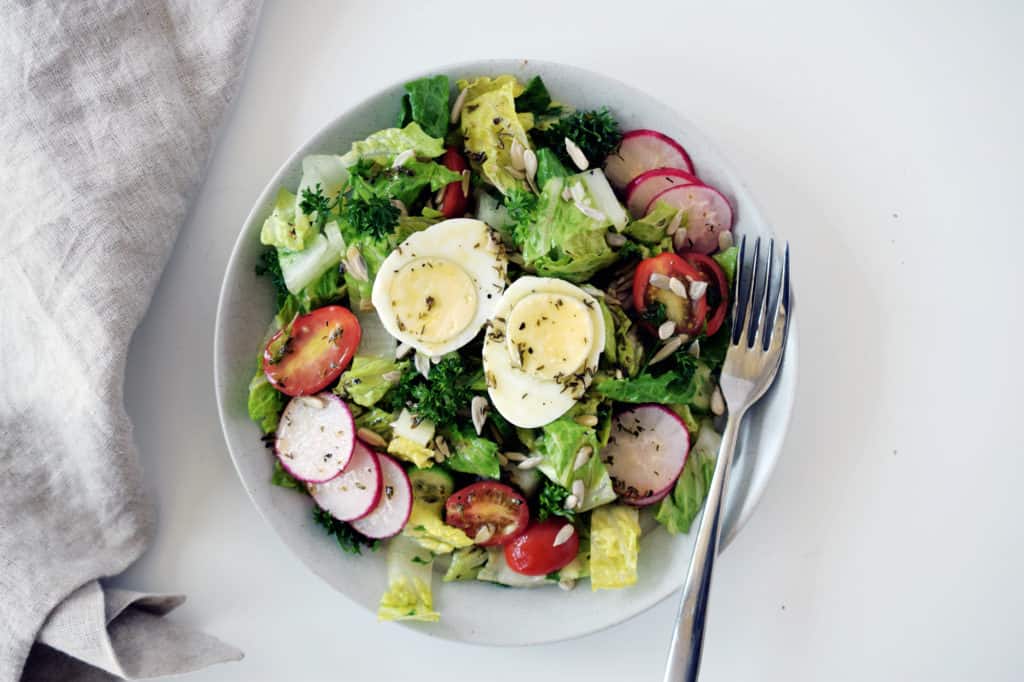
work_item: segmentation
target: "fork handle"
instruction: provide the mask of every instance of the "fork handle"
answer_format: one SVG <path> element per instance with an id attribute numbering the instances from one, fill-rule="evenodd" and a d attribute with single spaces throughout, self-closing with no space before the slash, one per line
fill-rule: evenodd
<path id="1" fill-rule="evenodd" d="M 718 548 L 723 495 L 729 474 L 743 412 L 729 414 L 723 435 L 704 509 L 697 533 L 695 546 L 684 587 L 673 633 L 663 682 L 693 682 L 697 680 L 701 659 L 706 611 L 713 567 Z"/>

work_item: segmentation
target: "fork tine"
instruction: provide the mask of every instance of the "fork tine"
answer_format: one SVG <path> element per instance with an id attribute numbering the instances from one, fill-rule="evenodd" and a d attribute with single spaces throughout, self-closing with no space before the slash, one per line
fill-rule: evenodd
<path id="1" fill-rule="evenodd" d="M 772 281 L 774 257 L 774 239 L 768 239 L 768 253 L 764 270 L 764 278 L 758 315 L 757 326 L 750 341 L 751 347 L 759 345 L 766 351 L 770 341 L 772 328 L 767 325 L 770 320 L 774 324 L 774 317 L 768 318 L 768 309 L 772 287 Z"/>
<path id="2" fill-rule="evenodd" d="M 781 329 L 775 330 L 782 334 L 781 340 L 784 344 L 788 332 L 788 328 L 790 308 L 790 252 L 789 243 L 787 242 L 785 248 L 782 274 L 779 293 L 775 311 L 775 322 L 773 326 L 777 327 L 781 324 Z"/>
<path id="3" fill-rule="evenodd" d="M 741 239 L 737 261 L 737 269 L 735 275 L 732 308 L 732 325 L 730 341 L 733 345 L 737 344 L 743 327 L 744 322 L 743 311 L 740 305 L 740 301 L 746 299 L 742 294 L 743 289 L 742 283 L 746 274 L 746 246 L 747 242 L 745 234 Z"/>
<path id="4" fill-rule="evenodd" d="M 750 267 L 748 271 L 749 279 L 746 292 L 742 326 L 740 338 L 736 340 L 737 345 L 742 338 L 748 348 L 751 345 L 755 322 L 754 319 L 756 312 L 754 308 L 756 291 L 759 256 L 761 240 L 759 236 L 754 243 L 753 253 Z"/>

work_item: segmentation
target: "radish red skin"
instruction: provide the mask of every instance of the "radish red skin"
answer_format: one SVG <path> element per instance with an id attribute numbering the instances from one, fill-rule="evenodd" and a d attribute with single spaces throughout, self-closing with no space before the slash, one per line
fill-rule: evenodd
<path id="1" fill-rule="evenodd" d="M 695 175 L 692 162 L 688 154 L 682 146 L 672 138 L 660 132 L 647 129 L 640 129 L 625 133 L 617 150 L 607 157 L 605 164 L 605 174 L 616 189 L 623 190 L 629 182 L 646 171 L 663 167 L 678 168 Z"/>
<path id="2" fill-rule="evenodd" d="M 656 404 L 645 404 L 619 413 L 613 421 L 612 437 L 601 455 L 609 470 L 615 491 L 624 503 L 639 506 L 647 506 L 661 500 L 671 491 L 684 467 L 689 453 L 690 435 L 682 419 L 667 407 Z M 654 436 L 646 435 L 653 431 L 657 432 Z"/>
<path id="3" fill-rule="evenodd" d="M 659 168 L 642 173 L 631 181 L 627 186 L 625 190 L 626 203 L 631 215 L 637 219 L 644 217 L 654 196 L 667 189 L 678 186 L 697 185 L 703 184 L 697 177 L 683 170 L 672 168 Z"/>
<path id="4" fill-rule="evenodd" d="M 381 466 L 383 492 L 377 505 L 369 514 L 350 523 L 353 528 L 369 538 L 384 539 L 395 536 L 402 531 L 408 521 L 412 511 L 413 493 L 411 483 L 403 467 L 390 456 L 380 453 L 375 453 Z M 389 501 L 397 498 L 404 508 L 393 508 Z M 388 487 L 393 487 L 392 496 L 388 498 Z"/>

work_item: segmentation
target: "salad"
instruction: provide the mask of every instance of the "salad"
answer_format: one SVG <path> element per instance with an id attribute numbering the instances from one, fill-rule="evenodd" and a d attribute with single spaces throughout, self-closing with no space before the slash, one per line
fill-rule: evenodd
<path id="1" fill-rule="evenodd" d="M 671 533 L 687 533 L 707 493 L 720 440 L 714 424 L 725 408 L 716 383 L 727 344 L 726 321 L 737 250 L 732 244 L 732 207 L 723 195 L 699 179 L 685 149 L 667 135 L 648 129 L 623 132 L 609 109 L 580 111 L 553 99 L 540 76 L 524 83 L 509 75 L 457 81 L 441 75 L 406 83 L 396 122 L 341 151 L 305 157 L 298 187 L 281 189 L 259 236 L 266 249 L 256 270 L 275 286 L 277 312 L 259 348 L 258 366 L 249 388 L 248 410 L 276 457 L 271 483 L 310 497 L 313 518 L 346 552 L 387 551 L 387 588 L 380 601 L 379 619 L 435 621 L 433 583 L 478 580 L 516 587 L 556 585 L 568 590 L 586 579 L 593 590 L 625 588 L 637 582 L 640 529 L 660 524 Z"/>

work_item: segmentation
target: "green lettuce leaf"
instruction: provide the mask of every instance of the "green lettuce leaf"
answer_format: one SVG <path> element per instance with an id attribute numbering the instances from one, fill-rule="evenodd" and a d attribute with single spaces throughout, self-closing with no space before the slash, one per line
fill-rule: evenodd
<path id="1" fill-rule="evenodd" d="M 470 429 L 463 428 L 458 430 L 452 429 L 449 438 L 452 454 L 445 462 L 450 468 L 460 472 L 496 479 L 500 478 L 500 465 L 497 458 L 499 447 L 494 441 L 476 436 Z"/>
<path id="2" fill-rule="evenodd" d="M 696 393 L 696 385 L 692 380 L 674 371 L 669 371 L 655 377 L 645 372 L 633 378 L 615 379 L 605 379 L 595 383 L 596 390 L 602 395 L 619 402 L 636 403 L 688 404 Z"/>
<path id="3" fill-rule="evenodd" d="M 363 407 L 372 407 L 394 386 L 398 384 L 401 374 L 409 365 L 408 361 L 396 361 L 395 359 L 375 356 L 363 356 L 357 355 L 353 360 L 350 368 L 341 375 L 340 380 L 334 392 Z"/>
<path id="4" fill-rule="evenodd" d="M 488 553 L 486 547 L 472 546 L 456 549 L 452 555 L 451 562 L 443 578 L 443 582 L 471 580 L 477 579 L 480 570 L 488 559 Z"/>
<path id="5" fill-rule="evenodd" d="M 525 149 L 532 146 L 515 106 L 515 97 L 523 92 L 523 87 L 512 75 L 504 75 L 496 78 L 480 77 L 471 82 L 463 80 L 458 81 L 458 88 L 468 90 L 460 121 L 466 151 L 471 162 L 486 180 L 504 194 L 513 188 L 526 188 L 525 180 L 518 179 L 507 170 L 511 165 L 510 152 L 513 140 L 518 141 Z"/>
<path id="6" fill-rule="evenodd" d="M 258 423 L 263 433 L 270 433 L 276 430 L 280 416 L 287 401 L 287 397 L 275 389 L 270 383 L 262 369 L 262 361 L 250 383 L 247 406 L 250 419 Z"/>
<path id="7" fill-rule="evenodd" d="M 535 453 L 543 457 L 538 469 L 552 481 L 570 491 L 575 480 L 584 481 L 585 495 L 577 511 L 586 511 L 611 501 L 615 498 L 610 477 L 602 460 L 596 454 L 601 449 L 595 429 L 578 424 L 570 415 L 565 415 L 543 427 L 542 434 L 534 444 Z M 593 454 L 582 468 L 574 469 L 577 453 L 585 446 L 591 447 Z"/>
<path id="8" fill-rule="evenodd" d="M 272 485 L 302 492 L 308 492 L 306 484 L 292 477 L 282 466 L 279 460 L 274 459 L 274 467 L 271 479 Z"/>
<path id="9" fill-rule="evenodd" d="M 733 246 L 725 250 L 715 254 L 711 257 L 722 267 L 727 279 L 730 290 L 733 286 L 737 263 L 739 247 Z"/>
<path id="10" fill-rule="evenodd" d="M 395 156 L 407 150 L 412 150 L 415 156 L 421 158 L 436 158 L 444 153 L 443 139 L 428 135 L 415 121 L 402 128 L 390 128 L 379 131 L 360 141 L 354 142 L 350 151 L 341 157 L 342 163 L 347 167 L 351 167 L 361 160 L 373 161 L 383 167 L 389 167 Z"/>
<path id="11" fill-rule="evenodd" d="M 408 103 L 408 113 L 412 121 L 418 123 L 426 134 L 436 138 L 443 138 L 447 132 L 450 111 L 449 106 L 450 86 L 448 77 L 444 74 L 431 77 L 426 77 L 409 82 L 404 85 L 406 92 L 402 100 Z"/>
<path id="12" fill-rule="evenodd" d="M 306 246 L 308 241 L 317 234 L 317 230 L 308 220 L 302 221 L 296 221 L 296 196 L 286 189 L 282 188 L 278 193 L 271 215 L 265 220 L 261 230 L 260 239 L 262 244 L 292 251 L 302 251 Z"/>
<path id="13" fill-rule="evenodd" d="M 515 107 L 518 112 L 527 112 L 537 114 L 545 113 L 551 106 L 552 102 L 550 94 L 540 76 L 536 76 L 527 83 L 524 89 L 515 99 Z"/>
<path id="14" fill-rule="evenodd" d="M 721 444 L 721 437 L 714 429 L 709 419 L 702 422 L 695 444 L 692 447 L 683 470 L 671 494 L 661 502 L 655 518 L 671 533 L 688 533 L 694 520 L 702 507 L 711 483 L 718 451 Z"/>
<path id="15" fill-rule="evenodd" d="M 366 428 L 372 431 L 388 441 L 392 439 L 393 434 L 391 423 L 395 421 L 397 414 L 375 407 L 361 412 L 355 416 L 355 424 L 357 428 Z M 352 412 L 356 412 L 357 406 Z"/>
<path id="16" fill-rule="evenodd" d="M 551 178 L 558 177 L 562 178 L 570 176 L 570 173 L 561 162 L 556 154 L 549 148 L 541 148 L 536 151 L 537 161 L 536 183 L 538 187 L 543 188 Z"/>
<path id="17" fill-rule="evenodd" d="M 389 541 L 386 563 L 388 578 L 388 588 L 381 598 L 378 609 L 378 620 L 383 621 L 408 620 L 435 622 L 441 617 L 433 608 L 431 583 L 433 575 L 432 565 L 434 560 L 433 555 L 410 538 L 400 535 Z"/>

